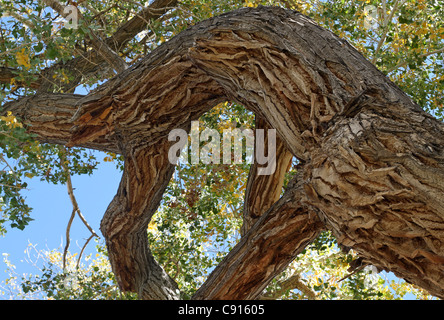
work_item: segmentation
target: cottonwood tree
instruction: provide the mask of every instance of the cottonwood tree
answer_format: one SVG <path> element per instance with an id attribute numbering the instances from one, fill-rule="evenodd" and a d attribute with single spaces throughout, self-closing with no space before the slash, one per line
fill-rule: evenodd
<path id="1" fill-rule="evenodd" d="M 343 249 L 357 251 L 360 265 L 371 264 L 382 270 L 387 270 L 443 298 L 443 221 L 442 204 L 443 124 L 429 115 L 350 44 L 299 12 L 265 7 L 240 9 L 204 21 L 185 30 L 156 48 L 130 67 L 117 52 L 120 45 L 141 31 L 150 15 L 165 13 L 167 4 L 157 1 L 157 10 L 148 9 L 117 30 L 113 39 L 102 40 L 92 28 L 83 28 L 91 50 L 76 58 L 49 67 L 36 79 L 13 80 L 13 71 L 6 67 L 2 72 L 10 84 L 35 89 L 36 93 L 4 105 L 4 110 L 11 111 L 40 142 L 66 146 L 60 151 L 63 157 L 74 147 L 99 150 L 121 155 L 124 159 L 123 177 L 117 194 L 107 209 L 101 225 L 113 271 L 122 291 L 136 292 L 144 299 L 178 299 L 180 295 L 177 285 L 156 261 L 151 253 L 146 231 L 174 171 L 174 165 L 168 161 L 168 133 L 175 128 L 189 129 L 191 121 L 199 118 L 214 106 L 227 100 L 242 104 L 256 115 L 256 128 L 276 128 L 278 135 L 277 171 L 269 176 L 256 176 L 257 164 L 252 165 L 245 194 L 243 215 L 242 238 L 220 263 L 194 295 L 194 299 L 256 299 L 271 281 L 324 230 L 330 230 Z M 113 69 L 116 75 L 87 95 L 67 93 L 88 73 L 110 73 Z M 280 195 L 285 175 L 294 156 L 298 161 L 297 172 Z M 24 51 L 18 51 L 17 61 L 27 69 L 29 63 Z M 64 16 L 63 6 L 53 1 L 45 2 Z"/>

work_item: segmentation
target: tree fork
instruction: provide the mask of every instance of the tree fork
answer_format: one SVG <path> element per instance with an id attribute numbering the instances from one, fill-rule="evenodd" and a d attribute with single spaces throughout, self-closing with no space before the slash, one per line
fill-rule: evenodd
<path id="1" fill-rule="evenodd" d="M 323 223 L 312 209 L 303 205 L 300 200 L 305 194 L 302 183 L 297 184 L 293 181 L 282 197 L 265 212 L 241 239 L 239 243 L 233 248 L 210 275 L 206 281 L 192 297 L 197 300 L 206 299 L 227 299 L 234 300 L 255 299 L 259 297 L 262 292 L 273 278 L 280 274 L 294 259 L 309 244 L 316 238 L 323 229 Z"/>
<path id="2" fill-rule="evenodd" d="M 173 169 L 166 161 L 168 131 L 177 128 L 189 128 L 190 123 L 219 102 L 230 100 L 240 103 L 264 119 L 276 130 L 287 150 L 301 162 L 296 181 L 292 181 L 284 195 L 258 219 L 197 292 L 195 299 L 252 299 L 324 228 L 331 230 L 341 245 L 355 249 L 365 262 L 394 273 L 440 297 L 444 297 L 444 125 L 425 112 L 349 44 L 300 13 L 279 8 L 258 7 L 240 9 L 199 23 L 158 47 L 140 62 L 132 66 L 85 97 L 66 96 L 67 100 L 77 98 L 75 114 L 54 115 L 53 130 L 29 116 L 26 124 L 44 140 L 53 135 L 57 124 L 61 126 L 64 139 L 51 139 L 55 143 L 66 143 L 68 134 L 69 144 L 100 148 L 100 144 L 117 146 L 125 158 L 125 169 L 118 193 L 108 209 L 102 224 L 114 272 L 123 290 L 138 291 L 143 298 L 178 298 L 174 284 L 154 262 L 143 239 L 150 217 L 156 209 Z M 19 101 L 14 104 L 16 112 L 25 105 Z M 37 104 L 27 104 L 29 115 Z M 67 134 L 67 121 L 73 126 Z"/>

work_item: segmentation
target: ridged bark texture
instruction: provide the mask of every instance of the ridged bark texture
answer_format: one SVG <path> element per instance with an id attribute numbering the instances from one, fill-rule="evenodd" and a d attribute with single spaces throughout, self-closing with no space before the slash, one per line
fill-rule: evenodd
<path id="1" fill-rule="evenodd" d="M 153 259 L 145 235 L 150 218 L 157 208 L 174 168 L 167 160 L 169 130 L 177 128 L 189 129 L 190 123 L 219 102 L 230 100 L 243 104 L 278 132 L 279 140 L 278 169 L 273 175 L 260 177 L 250 176 L 245 205 L 245 221 L 241 241 L 225 258 L 196 293 L 194 299 L 254 299 L 276 275 L 325 228 L 331 230 L 342 246 L 355 249 L 365 262 L 394 273 L 442 298 L 444 294 L 444 125 L 427 114 L 349 44 L 300 13 L 277 8 L 260 7 L 240 9 L 199 23 L 151 52 L 144 60 L 129 68 L 85 97 L 65 95 L 58 104 L 51 100 L 54 109 L 43 122 L 36 112 L 44 107 L 37 96 L 8 106 L 24 116 L 24 122 L 44 140 L 101 149 L 118 150 L 125 158 L 125 169 L 118 192 L 104 216 L 101 229 L 107 241 L 112 266 L 122 290 L 139 292 L 146 299 L 177 299 L 179 295 L 176 285 Z M 283 176 L 293 155 L 299 160 L 298 173 L 279 200 Z M 70 110 L 63 115 L 55 114 L 58 108 Z M 71 115 L 72 126 L 68 131 L 66 122 Z"/>

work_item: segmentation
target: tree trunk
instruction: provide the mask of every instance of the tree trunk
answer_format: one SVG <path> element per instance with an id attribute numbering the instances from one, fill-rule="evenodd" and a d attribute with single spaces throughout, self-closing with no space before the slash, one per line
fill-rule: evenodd
<path id="1" fill-rule="evenodd" d="M 111 264 L 122 289 L 139 292 L 142 298 L 178 298 L 177 287 L 151 256 L 145 234 L 150 218 L 156 210 L 174 167 L 167 160 L 169 130 L 177 128 L 189 129 L 190 123 L 219 102 L 230 100 L 243 104 L 275 129 L 283 143 L 278 159 L 288 159 L 290 154 L 300 161 L 298 173 L 281 198 L 272 205 L 269 200 L 280 194 L 283 168 L 273 176 L 261 178 L 250 177 L 246 203 L 246 222 L 242 239 L 213 272 L 193 298 L 200 299 L 255 299 L 274 277 L 325 228 L 331 230 L 341 245 L 355 249 L 365 262 L 394 273 L 440 297 L 444 298 L 444 125 L 427 114 L 350 45 L 302 14 L 278 8 L 259 7 L 241 9 L 199 23 L 151 52 L 143 61 L 129 68 L 87 96 L 64 95 L 59 104 L 47 108 L 50 128 L 37 115 L 40 98 L 35 97 L 9 104 L 7 108 L 23 116 L 24 123 L 43 140 L 100 149 L 117 149 L 125 158 L 125 169 L 118 193 L 109 207 L 102 222 L 102 231 L 107 241 Z M 269 198 L 273 183 L 280 191 Z M 264 207 L 255 212 L 255 201 Z M 60 116 L 58 108 L 70 110 Z M 73 126 L 66 130 L 69 118 Z"/>

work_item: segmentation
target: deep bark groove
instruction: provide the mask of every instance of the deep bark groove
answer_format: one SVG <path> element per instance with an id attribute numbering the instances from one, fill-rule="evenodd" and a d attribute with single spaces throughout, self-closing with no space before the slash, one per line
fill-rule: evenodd
<path id="1" fill-rule="evenodd" d="M 190 123 L 219 102 L 230 100 L 241 103 L 276 129 L 281 140 L 280 157 L 285 160 L 291 154 L 302 162 L 296 179 L 290 184 L 283 197 L 273 204 L 276 195 L 263 202 L 274 181 L 279 189 L 282 176 L 256 179 L 250 176 L 251 183 L 263 184 L 267 188 L 255 189 L 252 184 L 246 199 L 246 224 L 241 241 L 214 271 L 195 295 L 195 299 L 253 299 L 325 227 L 333 232 L 342 246 L 354 248 L 365 261 L 396 274 L 440 297 L 444 298 L 444 125 L 428 115 L 349 44 L 299 13 L 278 8 L 259 7 L 241 9 L 201 22 L 160 46 L 139 63 L 129 68 L 87 96 L 64 95 L 59 103 L 52 98 L 47 108 L 42 102 L 46 97 L 27 98 L 9 105 L 43 141 L 107 150 L 116 150 L 125 156 L 125 169 L 118 192 L 105 214 L 101 229 L 107 241 L 111 264 L 122 289 L 139 292 L 144 299 L 178 299 L 177 287 L 151 256 L 145 234 L 150 218 L 157 208 L 174 167 L 167 160 L 167 133 L 174 128 L 189 128 Z M 254 213 L 255 200 L 264 207 Z"/>

